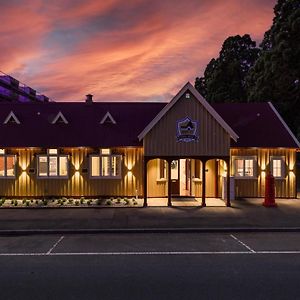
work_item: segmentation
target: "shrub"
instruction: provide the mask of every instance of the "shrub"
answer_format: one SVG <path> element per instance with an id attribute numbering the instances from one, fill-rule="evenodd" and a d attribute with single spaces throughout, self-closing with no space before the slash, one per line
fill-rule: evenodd
<path id="1" fill-rule="evenodd" d="M 67 201 L 67 198 L 65 197 L 63 197 L 61 198 L 63 203 Z"/>
<path id="2" fill-rule="evenodd" d="M 39 199 L 35 200 L 35 204 L 38 205 L 39 204 L 39 200 L 37 200 Z"/>
<path id="3" fill-rule="evenodd" d="M 22 202 L 22 204 L 25 204 L 26 203 L 26 199 L 23 199 Z"/>
<path id="4" fill-rule="evenodd" d="M 80 203 L 77 199 L 75 202 L 76 207 L 77 205 L 78 207 Z"/>
<path id="5" fill-rule="evenodd" d="M 129 204 L 129 201 L 126 197 L 124 200 L 124 204 L 127 205 Z"/>
<path id="6" fill-rule="evenodd" d="M 85 200 L 85 198 L 83 197 L 80 198 L 80 203 L 83 204 Z"/>
<path id="7" fill-rule="evenodd" d="M 88 205 L 91 205 L 91 201 L 90 198 L 87 202 Z"/>
<path id="8" fill-rule="evenodd" d="M 30 202 L 31 201 L 26 201 L 26 206 L 29 206 Z"/>
<path id="9" fill-rule="evenodd" d="M 73 199 L 69 199 L 68 202 L 69 204 L 73 204 Z"/>
<path id="10" fill-rule="evenodd" d="M 35 201 L 32 199 L 29 201 L 32 203 Z"/>
<path id="11" fill-rule="evenodd" d="M 97 205 L 101 205 L 102 202 L 101 199 L 97 199 L 96 203 Z"/>
<path id="12" fill-rule="evenodd" d="M 111 204 L 112 206 L 112 202 L 113 201 L 110 200 L 106 201 L 106 205 L 110 206 Z"/>
<path id="13" fill-rule="evenodd" d="M 17 206 L 18 205 L 18 201 L 16 199 L 14 202 L 14 206 Z"/>
<path id="14" fill-rule="evenodd" d="M 14 204 L 14 200 L 12 198 L 11 203 L 12 206 Z"/>
<path id="15" fill-rule="evenodd" d="M 43 199 L 43 205 L 45 205 L 45 207 L 48 203 L 46 199 Z"/>

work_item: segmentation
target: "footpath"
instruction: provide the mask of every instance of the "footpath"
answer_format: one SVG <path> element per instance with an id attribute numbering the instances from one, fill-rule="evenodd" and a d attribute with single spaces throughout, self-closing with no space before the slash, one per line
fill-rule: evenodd
<path id="1" fill-rule="evenodd" d="M 63 233 L 77 233 L 114 232 L 170 232 L 174 231 L 199 232 L 272 231 L 300 231 L 300 199 L 284 199 L 276 200 L 278 207 L 274 208 L 267 208 L 262 205 L 262 199 L 243 199 L 232 201 L 232 207 L 157 207 L 135 208 L 73 208 L 59 209 L 44 208 L 38 209 L 0 209 L 0 235 L 10 234 Z"/>

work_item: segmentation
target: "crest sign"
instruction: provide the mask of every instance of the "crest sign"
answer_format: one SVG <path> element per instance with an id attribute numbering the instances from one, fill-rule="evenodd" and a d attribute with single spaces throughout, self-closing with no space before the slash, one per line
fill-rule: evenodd
<path id="1" fill-rule="evenodd" d="M 188 142 L 197 141 L 199 137 L 198 134 L 198 123 L 197 121 L 193 121 L 191 118 L 187 117 L 184 117 L 186 118 L 177 121 L 177 134 L 176 132 L 177 141 Z"/>

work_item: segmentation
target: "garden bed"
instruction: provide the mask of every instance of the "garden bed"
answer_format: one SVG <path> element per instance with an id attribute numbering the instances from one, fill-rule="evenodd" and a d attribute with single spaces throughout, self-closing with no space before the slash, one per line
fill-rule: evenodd
<path id="1" fill-rule="evenodd" d="M 83 197 L 79 198 L 69 198 L 64 197 L 60 198 L 38 198 L 34 199 L 30 198 L 16 199 L 12 199 L 0 198 L 0 209 L 3 208 L 42 208 L 77 207 L 81 208 L 86 207 L 139 207 L 143 206 L 143 199 L 137 198 L 116 197 L 102 198 L 87 198 Z"/>

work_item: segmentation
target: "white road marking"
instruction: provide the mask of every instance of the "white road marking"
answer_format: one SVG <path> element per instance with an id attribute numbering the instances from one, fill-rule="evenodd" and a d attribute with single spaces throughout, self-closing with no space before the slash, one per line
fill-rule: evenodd
<path id="1" fill-rule="evenodd" d="M 282 254 L 300 254 L 300 251 L 253 251 L 255 252 L 249 251 L 204 251 L 184 252 L 186 251 L 181 252 L 159 251 L 153 251 L 151 252 L 70 252 L 62 253 L 64 252 L 48 253 L 0 253 L 0 257 L 3 256 L 127 256 L 150 255 L 207 255 L 242 255 L 247 254 L 247 255 Z"/>
<path id="2" fill-rule="evenodd" d="M 250 252 L 255 253 L 256 251 L 254 250 L 246 244 L 240 240 L 235 236 L 232 234 L 230 236 L 239 243 L 250 251 Z"/>
<path id="3" fill-rule="evenodd" d="M 54 245 L 50 248 L 46 254 L 46 255 L 50 255 L 57 245 L 63 240 L 64 236 L 62 236 L 56 241 L 58 242 L 54 243 Z"/>

